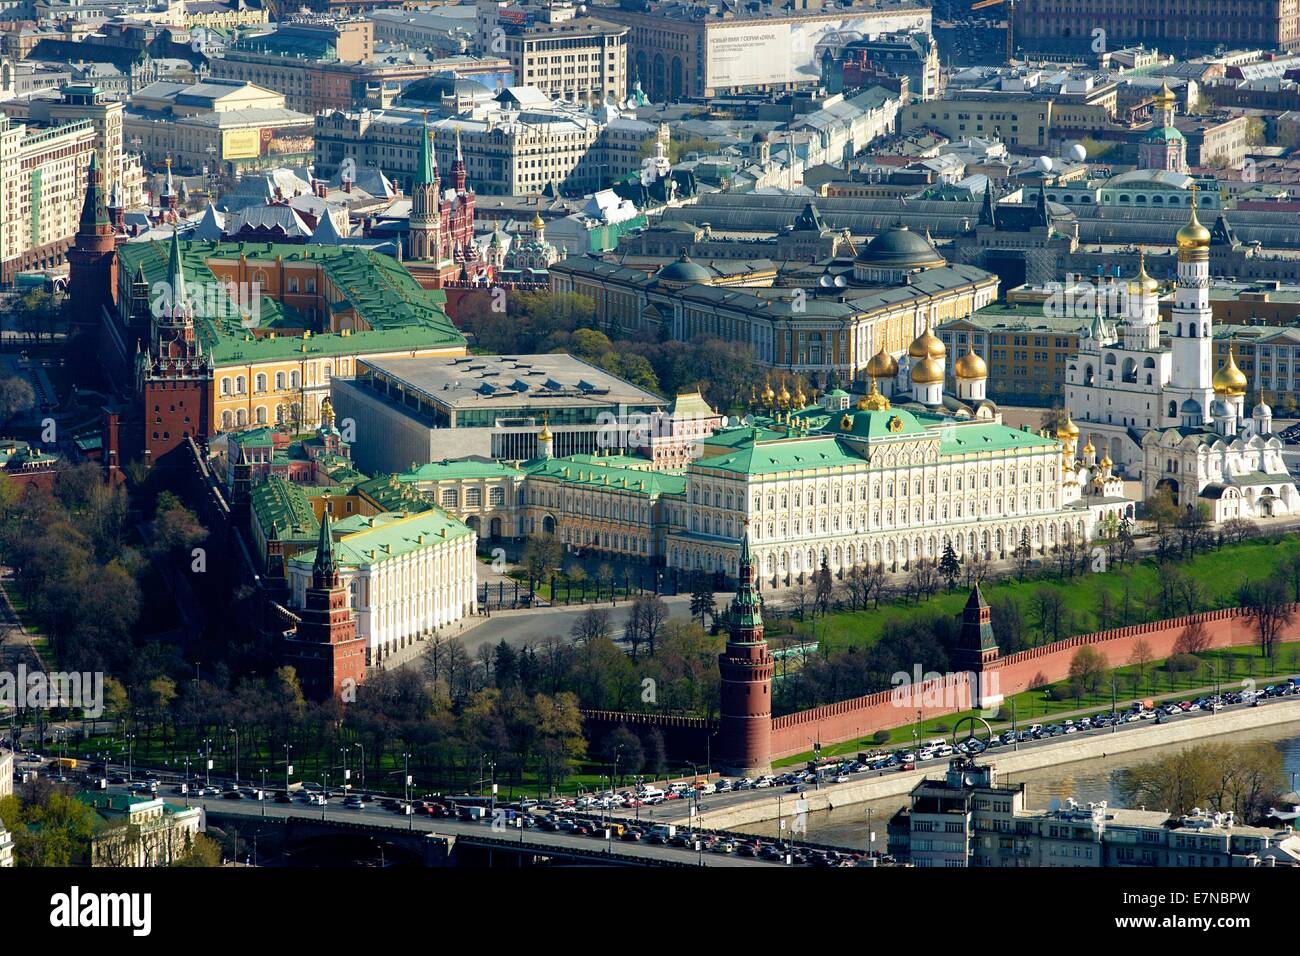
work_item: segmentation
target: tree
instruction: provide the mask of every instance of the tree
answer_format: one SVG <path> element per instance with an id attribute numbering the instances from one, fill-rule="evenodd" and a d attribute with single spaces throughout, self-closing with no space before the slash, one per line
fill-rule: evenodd
<path id="1" fill-rule="evenodd" d="M 1262 656 L 1271 660 L 1275 655 L 1276 647 L 1282 628 L 1291 623 L 1294 613 L 1292 605 L 1287 602 L 1284 586 L 1278 581 L 1268 580 L 1254 583 L 1247 581 L 1239 588 L 1238 601 L 1256 632 Z"/>
<path id="2" fill-rule="evenodd" d="M 1031 600 L 1031 608 L 1034 612 L 1041 643 L 1055 642 L 1061 638 L 1066 610 L 1064 599 L 1057 588 L 1044 586 L 1035 591 Z"/>
<path id="3" fill-rule="evenodd" d="M 823 555 L 821 566 L 817 574 L 815 596 L 816 608 L 823 614 L 828 613 L 833 590 L 833 578 L 828 563 L 827 557 Z"/>
<path id="4" fill-rule="evenodd" d="M 1135 642 L 1127 662 L 1134 668 L 1134 691 L 1137 691 L 1138 686 L 1145 677 L 1147 668 L 1153 660 L 1154 656 L 1151 647 L 1144 638 L 1140 638 Z"/>
<path id="5" fill-rule="evenodd" d="M 559 566 L 562 556 L 562 547 L 554 535 L 542 534 L 540 535 L 531 535 L 527 538 L 522 554 L 522 563 L 532 582 L 543 581 L 549 571 Z"/>
<path id="6" fill-rule="evenodd" d="M 1108 669 L 1105 657 L 1095 648 L 1090 645 L 1085 645 L 1078 648 L 1071 660 L 1069 671 L 1070 682 L 1079 686 L 1088 694 L 1095 694 L 1101 686 Z"/>
<path id="7" fill-rule="evenodd" d="M 711 576 L 701 571 L 697 570 L 692 573 L 691 584 L 690 614 L 694 618 L 698 618 L 702 627 L 706 625 L 705 617 L 716 618 L 716 606 Z"/>
<path id="8" fill-rule="evenodd" d="M 534 696 L 534 710 L 536 715 L 538 736 L 537 750 L 548 792 L 554 794 L 556 786 L 569 776 L 586 753 L 587 746 L 583 731 L 583 720 L 576 695 L 568 691 L 549 696 L 540 693 Z"/>
<path id="9" fill-rule="evenodd" d="M 0 379 L 0 423 L 7 424 L 17 415 L 34 407 L 36 402 L 35 393 L 27 379 L 17 376 Z"/>
<path id="10" fill-rule="evenodd" d="M 1069 412 L 1057 402 L 1043 412 L 1040 421 L 1040 428 L 1047 430 L 1049 434 L 1055 435 L 1069 419 Z"/>
<path id="11" fill-rule="evenodd" d="M 1201 621 L 1193 621 L 1186 625 L 1177 638 L 1173 650 L 1173 655 L 1193 655 L 1201 653 L 1209 648 L 1211 643 L 1211 635 Z"/>
<path id="12" fill-rule="evenodd" d="M 596 580 L 598 592 L 604 592 L 610 595 L 611 601 L 613 597 L 614 570 L 607 562 L 603 562 L 597 567 L 596 574 Z"/>
<path id="13" fill-rule="evenodd" d="M 171 866 L 176 867 L 194 868 L 198 867 L 213 868 L 221 865 L 221 854 L 220 845 L 214 840 L 203 834 L 195 834 L 187 839 L 188 845 L 182 854 L 171 861 Z"/>
<path id="14" fill-rule="evenodd" d="M 607 639 L 611 636 L 612 628 L 609 611 L 602 608 L 588 608 L 578 618 L 571 629 L 571 633 L 575 640 L 581 643 L 589 643 L 598 639 Z"/>
<path id="15" fill-rule="evenodd" d="M 669 610 L 667 604 L 657 595 L 642 595 L 634 599 L 626 628 L 633 647 L 632 659 L 637 658 L 637 649 L 642 642 L 648 644 L 650 657 L 655 655 L 657 639 L 664 624 L 669 619 Z"/>
<path id="16" fill-rule="evenodd" d="M 1023 579 L 1032 562 L 1032 550 L 1028 528 L 1022 528 L 1020 536 L 1012 555 L 1015 562 L 1017 575 Z"/>
<path id="17" fill-rule="evenodd" d="M 950 540 L 945 545 L 938 569 L 947 582 L 948 591 L 952 591 L 961 571 L 961 563 Z"/>
<path id="18" fill-rule="evenodd" d="M 187 508 L 171 492 L 164 492 L 158 497 L 153 526 L 153 539 L 151 549 L 155 560 L 162 561 L 185 558 L 187 567 L 191 550 L 206 537 L 207 532 L 194 513 Z"/>
<path id="19" fill-rule="evenodd" d="M 1119 770 L 1115 785 L 1128 805 L 1144 804 L 1165 809 L 1174 817 L 1188 814 L 1197 808 L 1218 812 L 1233 812 L 1239 819 L 1248 821 L 1260 817 L 1279 795 L 1283 764 L 1281 752 L 1268 742 L 1256 741 L 1247 743 L 1202 743 L 1166 754 L 1141 764 Z"/>

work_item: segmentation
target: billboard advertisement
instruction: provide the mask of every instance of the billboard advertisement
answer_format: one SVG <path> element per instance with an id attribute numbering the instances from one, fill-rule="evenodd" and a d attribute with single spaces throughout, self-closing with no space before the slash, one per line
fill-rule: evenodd
<path id="1" fill-rule="evenodd" d="M 929 32 L 930 11 L 909 11 L 892 16 L 852 17 L 785 22 L 744 22 L 710 27 L 707 36 L 706 86 L 712 89 L 774 85 L 817 81 L 821 73 L 820 65 L 825 51 L 837 57 L 843 48 L 852 42 L 891 32 Z"/>
<path id="2" fill-rule="evenodd" d="M 222 151 L 221 155 L 223 160 L 233 160 L 255 158 L 261 154 L 261 147 L 260 130 L 253 128 L 248 129 L 228 130 L 222 133 Z"/>

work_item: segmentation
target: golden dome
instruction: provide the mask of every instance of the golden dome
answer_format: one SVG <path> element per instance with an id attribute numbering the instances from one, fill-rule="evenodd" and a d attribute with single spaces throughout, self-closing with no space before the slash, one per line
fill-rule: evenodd
<path id="1" fill-rule="evenodd" d="M 539 441 L 552 441 L 552 434 L 549 429 L 549 416 L 544 416 L 543 427 L 537 437 Z"/>
<path id="2" fill-rule="evenodd" d="M 970 380 L 986 379 L 988 375 L 987 365 L 983 359 L 973 351 L 973 347 L 967 353 L 957 360 L 954 369 L 957 379 Z"/>
<path id="3" fill-rule="evenodd" d="M 1105 469 L 1109 469 L 1113 466 L 1113 462 L 1109 456 L 1110 455 L 1105 455 L 1101 460 L 1099 464 L 1101 468 Z"/>
<path id="4" fill-rule="evenodd" d="M 1192 186 L 1189 206 L 1190 210 L 1190 217 L 1187 223 L 1177 231 L 1176 238 L 1177 244 L 1180 250 L 1190 250 L 1209 247 L 1211 239 L 1210 231 L 1200 223 L 1197 217 L 1196 194 L 1196 187 Z"/>
<path id="5" fill-rule="evenodd" d="M 784 407 L 790 403 L 791 399 L 791 395 L 784 382 L 777 396 L 779 403 Z"/>
<path id="6" fill-rule="evenodd" d="M 807 398 L 802 389 L 802 386 L 797 384 L 795 392 L 793 397 L 794 401 L 794 407 L 797 409 L 801 409 L 807 406 Z"/>
<path id="7" fill-rule="evenodd" d="M 1233 397 L 1244 395 L 1248 384 L 1246 376 L 1236 365 L 1233 347 L 1230 343 L 1228 362 L 1214 374 L 1212 380 L 1213 389 L 1217 395 Z"/>
<path id="8" fill-rule="evenodd" d="M 1157 107 L 1166 106 L 1172 106 L 1176 98 L 1173 92 L 1166 83 L 1163 83 L 1160 90 L 1154 99 L 1154 103 Z"/>
<path id="9" fill-rule="evenodd" d="M 861 411 L 882 411 L 890 408 L 890 401 L 879 390 L 876 382 L 873 378 L 869 394 L 858 401 L 857 408 Z"/>
<path id="10" fill-rule="evenodd" d="M 1139 251 L 1139 271 L 1136 277 L 1129 284 L 1128 289 L 1131 294 L 1156 294 L 1159 289 L 1159 281 L 1148 275 L 1145 269 L 1144 250 Z"/>
<path id="11" fill-rule="evenodd" d="M 536 230 L 543 228 L 545 224 L 539 212 L 536 212 L 534 218 L 531 223 L 531 229 Z"/>
<path id="12" fill-rule="evenodd" d="M 944 358 L 946 354 L 946 348 L 938 337 L 934 335 L 927 324 L 924 333 L 911 343 L 908 350 L 909 356 L 915 359 L 933 358 L 938 359 Z"/>
<path id="13" fill-rule="evenodd" d="M 1095 454 L 1095 448 L 1092 443 L 1090 438 L 1087 443 L 1083 449 L 1083 453 L 1090 455 Z"/>
<path id="14" fill-rule="evenodd" d="M 776 395 L 770 383 L 771 382 L 765 382 L 765 387 L 763 391 L 763 399 L 770 405 L 775 401 Z"/>
<path id="15" fill-rule="evenodd" d="M 1080 433 L 1078 426 L 1074 424 L 1067 410 L 1067 416 L 1065 421 L 1057 430 L 1056 437 L 1060 440 L 1065 440 L 1077 438 Z"/>
<path id="16" fill-rule="evenodd" d="M 873 379 L 882 378 L 895 378 L 899 372 L 899 364 L 883 346 L 869 361 L 866 368 L 866 374 Z"/>
<path id="17" fill-rule="evenodd" d="M 929 384 L 942 383 L 944 376 L 943 362 L 931 356 L 920 360 L 911 370 L 911 379 L 914 384 Z"/>

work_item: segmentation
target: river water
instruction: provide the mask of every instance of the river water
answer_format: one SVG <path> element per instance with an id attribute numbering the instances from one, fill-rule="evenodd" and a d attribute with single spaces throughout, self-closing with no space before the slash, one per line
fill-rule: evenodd
<path id="1" fill-rule="evenodd" d="M 1081 761 L 998 777 L 998 784 L 1026 784 L 1026 807 L 1033 809 L 1044 809 L 1072 797 L 1081 803 L 1106 800 L 1113 806 L 1123 806 L 1115 786 L 1115 771 L 1152 760 L 1162 754 L 1174 752 L 1203 741 L 1133 751 L 1112 757 Z M 874 848 L 884 850 L 886 841 L 885 824 L 896 811 L 909 803 L 906 795 L 859 803 L 835 809 L 807 814 L 807 833 L 798 837 L 813 842 L 863 850 L 869 848 L 868 823 L 875 834 Z M 1236 743 L 1258 740 L 1272 741 L 1283 752 L 1284 770 L 1280 783 L 1284 790 L 1300 785 L 1300 724 L 1292 723 L 1236 733 L 1229 738 L 1203 738 L 1207 741 L 1230 739 Z M 742 826 L 744 831 L 766 836 L 776 836 L 778 825 L 776 819 Z M 927 775 L 941 777 L 945 768 L 940 762 Z M 990 761 L 996 766 L 996 756 Z"/>

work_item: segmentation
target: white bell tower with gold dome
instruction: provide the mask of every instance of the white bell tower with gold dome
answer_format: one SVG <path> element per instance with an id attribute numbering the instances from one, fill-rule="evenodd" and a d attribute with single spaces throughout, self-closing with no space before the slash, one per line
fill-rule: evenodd
<path id="1" fill-rule="evenodd" d="M 1195 186 L 1192 186 L 1189 221 L 1177 232 L 1177 281 L 1172 315 L 1173 333 L 1171 345 L 1172 359 L 1171 380 L 1165 391 L 1164 423 L 1168 425 L 1199 424 L 1195 407 L 1199 405 L 1199 419 L 1209 418 L 1209 407 L 1213 400 L 1213 319 L 1209 296 L 1210 284 L 1209 250 L 1211 233 L 1197 218 Z"/>

